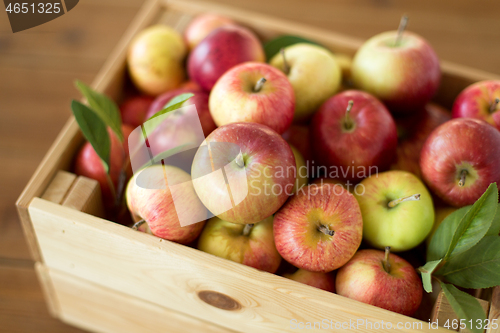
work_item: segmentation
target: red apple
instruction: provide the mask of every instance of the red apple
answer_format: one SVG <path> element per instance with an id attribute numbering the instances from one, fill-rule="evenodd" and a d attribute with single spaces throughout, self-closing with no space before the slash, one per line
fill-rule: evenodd
<path id="1" fill-rule="evenodd" d="M 181 105 L 183 106 L 195 105 L 203 131 L 204 135 L 207 136 L 217 127 L 214 122 L 210 113 L 208 105 L 209 97 L 208 93 L 194 89 L 189 88 L 183 89 L 182 88 L 169 91 L 157 97 L 151 105 L 145 117 L 144 122 L 156 113 L 164 108 L 167 103 L 173 98 L 181 94 L 188 93 L 192 93 L 195 95 Z"/>
<path id="2" fill-rule="evenodd" d="M 202 90 L 201 88 L 196 82 L 192 81 L 185 81 L 185 82 L 181 84 L 179 88 L 182 89 L 186 89 L 195 90 L 197 91 Z"/>
<path id="3" fill-rule="evenodd" d="M 410 113 L 418 111 L 427 103 L 436 92 L 439 86 L 441 75 L 439 60 L 436 53 L 426 40 L 416 34 L 409 32 L 402 33 L 399 37 L 397 31 L 390 31 L 372 37 L 359 48 L 353 60 L 352 67 L 352 78 L 355 86 L 374 95 L 387 105 L 391 111 L 399 113 Z"/>
<path id="4" fill-rule="evenodd" d="M 445 109 L 433 103 L 428 103 L 421 111 L 408 117 L 395 119 L 398 130 L 398 138 L 397 157 L 395 162 L 390 168 L 394 170 L 401 170 L 410 172 L 420 178 L 421 174 L 419 163 L 420 153 L 425 141 L 432 131 L 440 125 L 451 119 L 451 114 Z"/>
<path id="5" fill-rule="evenodd" d="M 220 127 L 211 133 L 195 155 L 192 167 L 193 182 L 196 192 L 209 211 L 225 221 L 242 224 L 249 224 L 261 221 L 275 213 L 284 203 L 292 192 L 295 181 L 296 168 L 294 156 L 288 144 L 283 140 L 281 136 L 266 126 L 255 123 L 233 123 Z"/>
<path id="6" fill-rule="evenodd" d="M 127 205 L 131 213 L 145 220 L 149 228 L 154 235 L 161 238 L 185 244 L 189 243 L 196 239 L 202 230 L 207 216 L 206 210 L 196 195 L 189 174 L 178 168 L 167 165 L 153 165 L 145 168 L 136 173 L 129 182 L 126 191 Z"/>
<path id="7" fill-rule="evenodd" d="M 140 126 L 144 121 L 145 116 L 152 103 L 154 98 L 150 96 L 140 95 L 138 96 L 134 96 L 127 99 L 120 105 L 120 108 L 122 120 L 123 123 L 129 125 L 134 128 Z"/>
<path id="8" fill-rule="evenodd" d="M 473 204 L 485 191 L 490 184 L 494 182 L 500 183 L 500 132 L 483 121 L 470 118 L 459 118 L 448 121 L 434 130 L 426 141 L 421 153 L 420 164 L 423 178 L 432 191 L 448 204 L 457 207 Z"/>
<path id="9" fill-rule="evenodd" d="M 397 144 L 397 132 L 395 123 L 389 112 L 382 103 L 368 93 L 354 90 L 348 90 L 333 96 L 324 103 L 315 115 L 310 126 L 310 133 L 311 145 L 315 159 L 320 164 L 330 169 L 327 170 L 329 178 L 340 178 L 353 181 L 358 181 L 374 173 L 388 169 L 395 156 Z"/>
<path id="10" fill-rule="evenodd" d="M 287 278 L 307 285 L 331 292 L 335 292 L 335 279 L 332 273 L 327 273 L 311 272 L 303 269 L 299 269 L 292 274 L 284 274 L 283 276 Z"/>
<path id="11" fill-rule="evenodd" d="M 217 81 L 210 94 L 209 106 L 211 115 L 218 126 L 239 122 L 251 122 L 263 124 L 281 134 L 290 126 L 294 114 L 295 98 L 292 86 L 285 75 L 277 69 L 267 64 L 250 62 L 236 66 L 229 70 Z"/>
<path id="12" fill-rule="evenodd" d="M 189 56 L 187 65 L 190 78 L 198 84 L 206 91 L 210 91 L 220 77 L 229 69 L 241 63 L 250 61 L 265 62 L 265 57 L 264 52 L 259 40 L 252 32 L 245 28 L 234 25 L 219 27 L 212 32 L 195 47 Z"/>
<path id="13" fill-rule="evenodd" d="M 189 49 L 193 49 L 197 45 L 211 32 L 217 28 L 222 26 L 236 23 L 232 20 L 223 16 L 211 13 L 205 13 L 197 16 L 190 22 L 186 29 L 184 33 L 184 38 Z"/>
<path id="14" fill-rule="evenodd" d="M 312 155 L 309 142 L 309 127 L 302 125 L 292 125 L 281 135 L 286 141 L 297 149 L 301 153 L 305 160 L 307 165 L 312 165 Z"/>
<path id="15" fill-rule="evenodd" d="M 500 130 L 500 80 L 490 80 L 488 81 L 481 81 L 469 86 L 459 94 L 454 103 L 452 110 L 452 114 L 453 118 L 466 117 L 480 119 L 485 121 L 494 126 Z"/>
<path id="16" fill-rule="evenodd" d="M 202 251 L 271 273 L 275 273 L 281 262 L 281 258 L 275 247 L 273 235 L 273 217 L 271 216 L 255 224 L 244 225 L 232 223 L 222 220 L 217 217 L 211 218 L 206 225 L 198 241 L 198 248 Z"/>
<path id="17" fill-rule="evenodd" d="M 104 205 L 107 210 L 113 208 L 115 201 L 113 193 L 113 189 L 111 189 L 107 179 L 105 170 L 101 160 L 89 142 L 86 142 L 79 151 L 76 156 L 74 164 L 74 168 L 75 174 L 87 177 L 98 181 L 100 185 Z M 122 130 L 124 137 L 124 142 L 121 144 L 115 134 L 108 128 L 111 143 L 109 176 L 113 184 L 115 190 L 117 189 L 119 177 L 122 169 L 128 157 L 128 135 L 132 132 L 133 128 L 128 125 L 122 125 Z M 130 170 L 127 170 L 130 176 Z"/>
<path id="18" fill-rule="evenodd" d="M 350 261 L 337 272 L 336 281 L 336 292 L 340 295 L 408 316 L 412 315 L 418 308 L 422 299 L 423 290 L 421 281 L 414 268 L 408 262 L 396 255 L 387 253 L 387 258 L 383 251 L 370 249 L 358 251 Z"/>
<path id="19" fill-rule="evenodd" d="M 334 270 L 345 264 L 354 254 L 360 245 L 362 237 L 362 231 L 363 225 L 360 208 L 354 196 L 347 191 L 340 187 L 329 184 L 324 184 L 320 186 L 311 185 L 304 187 L 281 208 L 275 216 L 274 225 L 274 234 L 277 250 L 285 260 L 297 267 L 310 271 L 327 273 Z"/>

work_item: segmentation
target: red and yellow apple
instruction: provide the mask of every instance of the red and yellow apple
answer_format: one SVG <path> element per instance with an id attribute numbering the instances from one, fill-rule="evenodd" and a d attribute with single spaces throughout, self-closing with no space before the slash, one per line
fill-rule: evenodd
<path id="1" fill-rule="evenodd" d="M 354 254 L 361 244 L 363 223 L 358 203 L 352 194 L 340 187 L 335 187 L 329 183 L 321 186 L 310 185 L 301 189 L 276 213 L 274 223 L 274 234 L 276 246 L 283 259 L 297 267 L 309 271 L 326 273 L 334 270 L 345 264 Z"/>
<path id="2" fill-rule="evenodd" d="M 303 269 L 299 269 L 293 273 L 283 274 L 283 277 L 314 287 L 327 291 L 331 292 L 335 292 L 335 276 L 331 273 L 311 272 Z"/>
<path id="3" fill-rule="evenodd" d="M 217 217 L 212 217 L 207 223 L 202 232 L 198 241 L 198 249 L 205 252 L 230 260 L 271 273 L 275 273 L 281 262 L 281 257 L 275 247 L 273 235 L 273 217 L 269 216 L 268 218 L 255 224 L 245 225 L 232 223 L 224 221 Z"/>
<path id="4" fill-rule="evenodd" d="M 263 63 L 250 62 L 236 66 L 225 73 L 217 82 L 210 93 L 209 106 L 210 112 L 215 122 L 219 126 L 239 122 L 251 122 L 263 124 L 281 134 L 290 126 L 293 118 L 295 102 L 295 98 L 292 86 L 285 75 L 273 67 Z"/>
<path id="5" fill-rule="evenodd" d="M 217 14 L 211 13 L 205 13 L 197 16 L 192 20 L 186 28 L 184 34 L 184 39 L 189 49 L 192 49 L 196 46 L 210 33 L 214 30 L 222 26 L 231 24 L 235 24 L 235 22 L 228 18 Z"/>
<path id="6" fill-rule="evenodd" d="M 368 249 L 358 251 L 350 261 L 337 272 L 336 281 L 336 290 L 337 294 L 398 313 L 409 316 L 413 315 L 420 305 L 423 292 L 422 283 L 414 268 L 405 260 L 394 254 L 385 255 L 383 251 Z"/>
<path id="7" fill-rule="evenodd" d="M 420 158 L 420 166 L 423 178 L 431 190 L 446 203 L 455 207 L 460 207 L 473 204 L 486 190 L 493 181 L 500 185 L 500 132 L 482 120 L 467 118 L 457 118 L 449 121 L 440 126 L 433 131 L 423 146 Z"/>

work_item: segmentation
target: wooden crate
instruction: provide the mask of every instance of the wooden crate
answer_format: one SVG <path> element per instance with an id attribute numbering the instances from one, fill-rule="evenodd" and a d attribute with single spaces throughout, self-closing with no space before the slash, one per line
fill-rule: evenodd
<path id="1" fill-rule="evenodd" d="M 33 176 L 17 202 L 18 210 L 33 258 L 37 261 L 36 269 L 52 315 L 72 325 L 98 332 L 201 332 L 291 332 L 296 330 L 292 321 L 342 325 L 351 328 L 363 320 L 369 323 L 356 328 L 361 332 L 372 331 L 368 328 L 390 323 L 395 331 L 406 332 L 422 331 L 445 332 L 445 328 L 431 329 L 428 323 L 371 306 L 229 261 L 101 219 L 100 190 L 96 182 L 59 170 L 68 170 L 74 155 L 83 140 L 75 120 L 71 118 L 61 132 Z M 316 40 L 334 51 L 352 55 L 363 41 L 327 31 L 210 3 L 181 0 L 149 0 L 143 7 L 93 83 L 92 87 L 120 101 L 124 83 L 126 50 L 131 39 L 142 29 L 154 23 L 163 23 L 182 31 L 194 15 L 203 12 L 216 12 L 230 17 L 251 28 L 264 40 L 284 34 L 293 34 Z M 443 81 L 435 102 L 449 107 L 459 91 L 475 81 L 500 78 L 485 72 L 443 62 Z M 490 318 L 499 318 L 498 292 L 492 296 L 498 303 L 491 305 Z"/>

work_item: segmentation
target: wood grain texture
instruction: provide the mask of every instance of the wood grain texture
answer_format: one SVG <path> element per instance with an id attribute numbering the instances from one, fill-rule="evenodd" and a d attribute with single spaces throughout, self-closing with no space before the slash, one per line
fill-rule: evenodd
<path id="1" fill-rule="evenodd" d="M 154 333 L 161 332 L 196 333 L 200 332 L 215 333 L 229 333 L 233 331 L 169 310 L 119 292 L 113 291 L 64 273 L 43 267 L 43 269 L 56 286 L 54 295 L 60 305 L 61 311 L 58 317 L 63 321 L 84 329 L 99 332 L 119 333 L 149 332 Z"/>
<path id="2" fill-rule="evenodd" d="M 90 214 L 95 216 L 102 217 L 104 216 L 104 212 L 103 207 L 100 187 L 99 183 L 95 180 L 87 178 L 88 177 L 79 176 L 68 190 L 62 203 L 62 205 L 70 208 Z"/>
<path id="3" fill-rule="evenodd" d="M 457 325 L 456 331 L 459 332 L 470 333 L 471 331 L 467 329 L 461 329 L 459 326 L 460 321 L 451 306 L 443 292 L 441 291 L 438 296 L 431 321 L 436 322 L 437 321 L 440 326 L 447 325 L 451 326 L 454 321 Z M 481 299 L 477 299 L 480 304 L 487 315 L 489 312 L 489 302 Z"/>
<path id="4" fill-rule="evenodd" d="M 0 146 L 0 163 L 2 170 L 0 177 L 0 195 L 0 266 L 22 264 L 31 257 L 14 205 L 15 201 L 58 134 L 70 114 L 68 106 L 71 98 L 80 98 L 73 86 L 73 80 L 77 78 L 89 83 L 101 67 L 142 4 L 144 0 L 86 0 L 81 2 L 71 13 L 41 26 L 12 35 L 6 15 L 0 15 Z M 410 29 L 420 34 L 429 40 L 443 60 L 451 61 L 499 74 L 500 66 L 498 59 L 500 44 L 495 42 L 500 36 L 500 22 L 496 14 L 500 9 L 500 2 L 483 0 L 476 1 L 456 0 L 437 1 L 419 0 L 396 1 L 392 0 L 341 0 L 337 1 L 315 0 L 277 0 L 273 1 L 253 0 L 211 0 L 215 2 L 290 20 L 297 24 L 305 24 L 365 39 L 376 33 L 394 28 L 403 12 L 410 15 Z M 34 307 L 35 300 L 19 296 L 16 302 L 11 302 L 7 308 L 0 309 L 0 321 L 9 332 L 77 332 L 49 318 L 44 306 Z M 16 275 L 11 276 L 15 287 L 39 290 L 35 278 L 26 280 Z M 18 305 L 19 315 L 11 316 L 9 310 Z M 67 166 L 71 161 L 54 161 Z M 103 73 L 100 80 L 110 79 Z M 42 188 L 48 184 L 49 178 L 46 183 L 39 182 Z M 6 285 L 0 283 L 0 294 Z M 0 278 L 7 273 L 0 269 Z M 40 310 L 32 312 L 31 308 Z"/>
<path id="5" fill-rule="evenodd" d="M 203 320 L 242 332 L 293 332 L 290 322 L 293 318 L 303 322 L 320 322 L 324 319 L 342 322 L 363 318 L 371 322 L 392 321 L 394 328 L 398 322 L 420 322 L 414 319 L 361 303 L 271 274 L 216 257 L 194 249 L 157 238 L 41 199 L 34 198 L 29 209 L 47 266 L 115 291 L 146 300 L 159 306 L 190 315 L 194 315 Z M 201 291 L 214 291 L 230 297 L 240 304 L 241 308 L 229 311 L 210 305 L 201 300 L 197 294 Z M 445 330 L 430 330 L 424 322 L 421 331 L 437 332 Z M 417 332 L 416 328 L 404 330 L 400 332 Z M 369 332 L 362 326 L 360 332 Z"/>
<path id="6" fill-rule="evenodd" d="M 493 292 L 492 294 L 489 314 L 488 318 L 490 321 L 490 328 L 485 332 L 488 333 L 500 333 L 500 286 L 496 286 L 498 287 L 493 288 Z M 499 325 L 495 328 L 491 325 L 494 321 Z"/>
<path id="7" fill-rule="evenodd" d="M 41 198 L 55 203 L 61 204 L 66 197 L 68 192 L 77 178 L 78 177 L 74 174 L 66 171 L 60 170 L 56 174 L 50 184 L 44 192 Z"/>

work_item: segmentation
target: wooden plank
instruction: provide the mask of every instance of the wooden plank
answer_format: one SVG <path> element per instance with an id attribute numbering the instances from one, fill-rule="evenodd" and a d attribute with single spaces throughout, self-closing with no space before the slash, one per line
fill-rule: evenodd
<path id="1" fill-rule="evenodd" d="M 40 263 L 35 263 L 35 271 L 37 274 L 38 279 L 41 286 L 44 297 L 46 301 L 47 307 L 52 317 L 58 318 L 60 314 L 61 309 L 54 290 L 54 282 L 49 275 L 47 268 Z"/>
<path id="2" fill-rule="evenodd" d="M 450 325 L 451 328 L 453 323 L 457 324 L 457 329 L 454 331 L 468 333 L 471 331 L 467 329 L 460 329 L 459 324 L 460 322 L 458 317 L 452 308 L 446 297 L 444 296 L 444 292 L 441 291 L 436 302 L 435 306 L 435 310 L 431 319 L 432 323 L 437 321 L 440 326 L 446 325 Z M 489 311 L 489 302 L 481 299 L 477 299 L 482 307 L 487 315 Z"/>
<path id="3" fill-rule="evenodd" d="M 290 320 L 295 319 L 299 322 L 320 322 L 325 319 L 341 322 L 355 321 L 361 318 L 371 322 L 391 322 L 394 328 L 398 322 L 408 323 L 414 328 L 398 330 L 402 332 L 447 332 L 443 329 L 431 330 L 427 323 L 361 303 L 271 274 L 213 256 L 195 249 L 174 243 L 116 224 L 34 197 L 29 209 L 47 266 L 78 277 L 106 288 L 132 296 L 166 308 L 241 332 L 295 332 Z M 217 308 L 202 301 L 198 294 L 203 291 L 216 292 L 232 298 L 239 304 L 238 310 L 230 311 Z M 359 332 L 369 332 L 365 327 L 360 327 Z"/>
<path id="4" fill-rule="evenodd" d="M 61 205 L 99 217 L 104 217 L 104 212 L 102 202 L 101 192 L 99 183 L 95 180 L 87 178 L 88 177 L 79 176 L 68 191 Z"/>
<path id="5" fill-rule="evenodd" d="M 486 333 L 500 333 L 500 286 L 496 286 L 498 287 L 493 288 L 493 292 L 492 294 L 489 314 L 488 318 L 490 322 L 490 326 L 486 331 Z M 496 322 L 497 326 L 493 325 Z M 495 327 L 497 328 L 492 328 Z"/>
<path id="6" fill-rule="evenodd" d="M 75 174 L 70 173 L 66 171 L 58 171 L 54 178 L 41 197 L 45 200 L 60 204 L 62 203 L 77 177 Z"/>
<path id="7" fill-rule="evenodd" d="M 90 331 L 114 333 L 118 332 L 143 333 L 149 332 L 154 333 L 167 331 L 171 332 L 194 333 L 202 332 L 213 333 L 229 333 L 233 331 L 175 312 L 127 295 L 100 286 L 52 269 L 42 268 L 49 276 L 55 287 L 55 296 L 61 307 L 60 319 L 67 323 Z"/>

